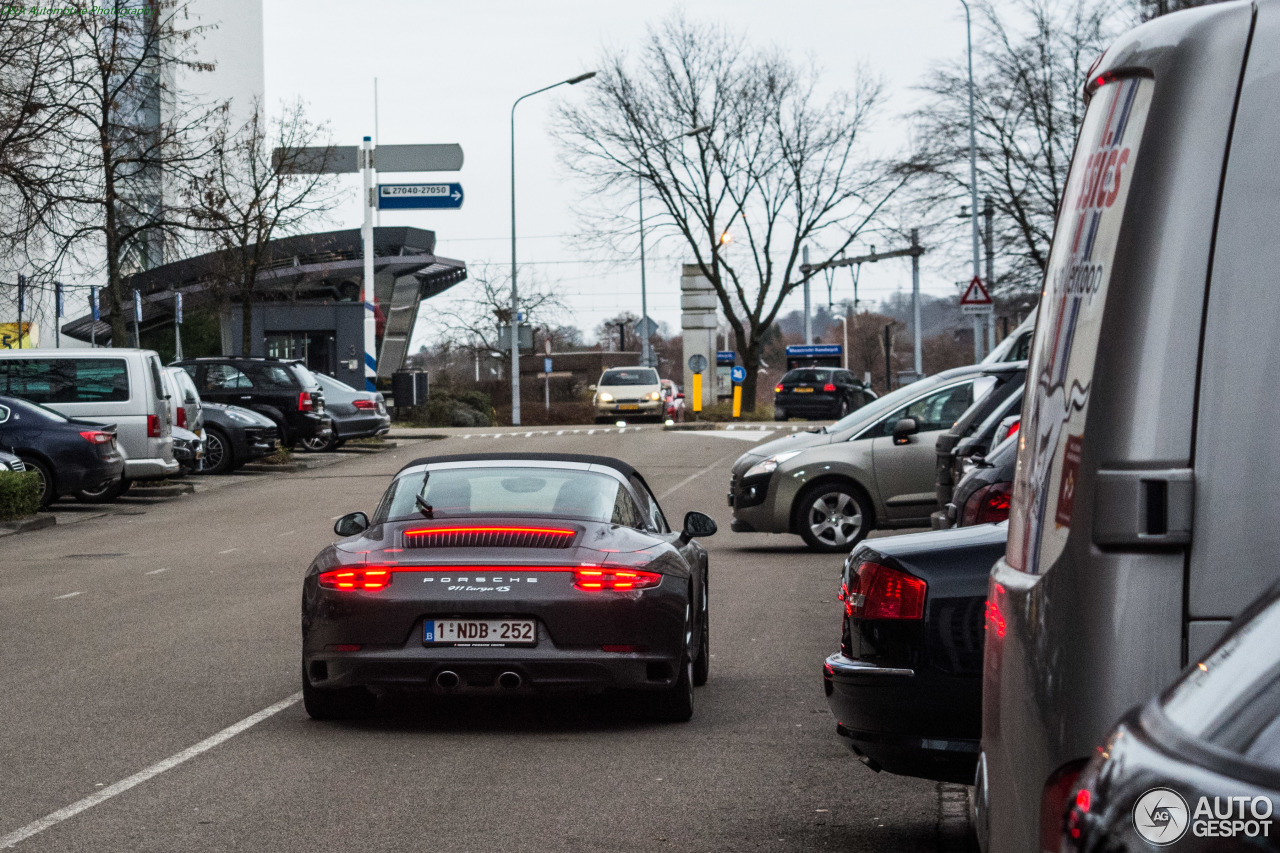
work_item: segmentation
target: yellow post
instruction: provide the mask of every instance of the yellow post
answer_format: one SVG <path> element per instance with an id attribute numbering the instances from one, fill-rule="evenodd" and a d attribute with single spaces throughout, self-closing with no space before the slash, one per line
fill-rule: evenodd
<path id="1" fill-rule="evenodd" d="M 733 390 L 732 415 L 735 419 L 740 417 L 741 407 L 741 393 L 742 389 L 740 384 L 734 383 Z"/>
<path id="2" fill-rule="evenodd" d="M 694 413 L 700 413 L 702 410 L 702 401 L 703 397 L 702 390 L 702 373 L 694 373 L 692 377 L 692 404 Z"/>

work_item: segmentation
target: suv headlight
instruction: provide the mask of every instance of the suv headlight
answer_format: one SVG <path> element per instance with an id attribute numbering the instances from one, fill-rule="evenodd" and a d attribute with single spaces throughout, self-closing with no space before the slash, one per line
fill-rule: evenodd
<path id="1" fill-rule="evenodd" d="M 609 403 L 614 401 L 614 396 L 606 392 L 598 392 L 598 401 L 602 403 Z"/>
<path id="2" fill-rule="evenodd" d="M 800 450 L 796 450 L 779 453 L 760 461 L 747 470 L 743 479 L 755 476 L 770 474 L 774 472 L 780 464 L 792 458 L 800 453 Z"/>

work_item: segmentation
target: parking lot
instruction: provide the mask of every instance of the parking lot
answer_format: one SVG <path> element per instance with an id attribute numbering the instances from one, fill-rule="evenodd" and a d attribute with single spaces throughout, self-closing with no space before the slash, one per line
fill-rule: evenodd
<path id="1" fill-rule="evenodd" d="M 332 465 L 273 476 L 238 475 L 213 489 L 160 501 L 130 497 L 104 515 L 0 540 L 0 636 L 8 663 L 0 713 L 6 723 L 0 746 L 0 842 L 24 850 L 523 850 L 953 850 L 963 845 L 963 788 L 871 772 L 856 761 L 838 736 L 822 692 L 820 663 L 839 641 L 838 557 L 811 554 L 794 537 L 730 534 L 725 496 L 728 466 L 742 450 L 773 431 L 668 432 L 647 428 L 580 431 L 443 430 L 444 440 L 399 436 L 396 447 L 378 454 L 339 454 Z M 414 457 L 475 449 L 539 450 L 617 455 L 643 471 L 671 518 L 697 508 L 717 518 L 721 532 L 705 542 L 711 553 L 712 676 L 690 724 L 649 723 L 616 701 L 394 702 L 369 723 L 315 723 L 299 704 L 299 594 L 306 563 L 332 537 L 333 518 L 353 509 L 371 510 L 392 473 Z M 211 745 L 206 740 L 247 719 L 253 722 Z M 98 795 L 90 808 L 61 810 Z"/>

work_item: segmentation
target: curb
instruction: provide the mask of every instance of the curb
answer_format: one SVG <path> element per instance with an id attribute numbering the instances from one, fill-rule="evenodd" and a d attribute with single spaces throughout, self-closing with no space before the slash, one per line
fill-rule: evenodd
<path id="1" fill-rule="evenodd" d="M 188 483 L 168 483 L 156 486 L 143 486 L 139 483 L 135 483 L 122 497 L 168 498 L 195 493 L 195 485 Z"/>
<path id="2" fill-rule="evenodd" d="M 57 522 L 56 517 L 50 513 L 42 513 L 28 518 L 5 522 L 0 522 L 0 536 L 7 536 L 29 531 L 42 529 L 55 526 Z"/>
<path id="3" fill-rule="evenodd" d="M 712 431 L 719 428 L 715 422 L 709 421 L 696 421 L 669 425 L 664 425 L 663 431 Z"/>

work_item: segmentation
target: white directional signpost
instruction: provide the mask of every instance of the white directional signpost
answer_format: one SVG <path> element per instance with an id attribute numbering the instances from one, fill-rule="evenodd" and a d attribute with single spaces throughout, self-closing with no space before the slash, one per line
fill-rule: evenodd
<path id="1" fill-rule="evenodd" d="M 982 343 L 981 339 L 982 327 L 985 318 L 993 313 L 993 300 L 978 276 L 974 276 L 969 283 L 960 301 L 960 305 L 962 313 L 974 316 L 974 339 L 975 361 L 981 357 Z"/>
<path id="2" fill-rule="evenodd" d="M 457 183 L 376 185 L 375 171 L 394 172 L 421 172 L 460 171 L 464 158 L 461 146 L 454 144 L 373 145 L 371 137 L 364 137 L 362 146 L 311 147 L 292 151 L 295 173 L 362 173 L 363 181 L 364 216 L 361 232 L 363 245 L 364 351 L 366 390 L 374 391 L 377 371 L 373 224 L 374 210 L 381 209 L 459 209 L 463 200 L 462 186 Z M 275 149 L 274 160 L 278 164 L 287 153 L 284 149 Z"/>

